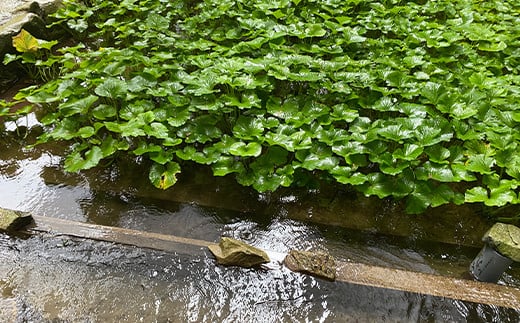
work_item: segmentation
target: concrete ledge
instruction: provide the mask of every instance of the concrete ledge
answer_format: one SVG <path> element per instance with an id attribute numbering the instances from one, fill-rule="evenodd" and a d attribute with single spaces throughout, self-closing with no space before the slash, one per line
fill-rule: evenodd
<path id="1" fill-rule="evenodd" d="M 35 225 L 26 232 L 31 233 L 49 233 L 53 235 L 62 235 L 104 241 L 112 242 L 157 250 L 172 252 L 178 252 L 190 254 L 197 251 L 205 251 L 208 246 L 214 242 L 187 238 L 150 232 L 91 224 L 41 216 L 33 216 Z"/>
<path id="2" fill-rule="evenodd" d="M 342 282 L 427 295 L 516 309 L 520 307 L 520 289 L 511 287 L 457 278 L 428 274 L 348 262 L 337 261 L 337 271 L 336 280 Z M 207 248 L 212 242 L 155 233 L 83 223 L 47 217 L 33 216 L 36 225 L 25 232 L 32 234 L 46 234 L 71 236 L 112 242 L 165 251 L 191 254 L 196 253 L 207 252 Z M 284 255 L 270 256 L 277 253 L 267 251 L 271 259 L 282 260 Z M 275 270 L 280 266 L 270 266 Z"/>
<path id="3" fill-rule="evenodd" d="M 464 301 L 498 306 L 508 308 L 516 309 L 520 308 L 520 289 L 506 286 L 450 277 L 414 272 L 403 270 L 380 267 L 357 263 L 348 263 L 342 262 L 338 267 L 337 280 L 349 283 L 368 286 L 409 292 Z"/>

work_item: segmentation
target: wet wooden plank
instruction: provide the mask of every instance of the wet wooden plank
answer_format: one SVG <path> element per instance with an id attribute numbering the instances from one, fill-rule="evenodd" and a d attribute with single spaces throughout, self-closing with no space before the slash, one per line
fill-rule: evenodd
<path id="1" fill-rule="evenodd" d="M 380 288 L 390 289 L 452 299 L 516 309 L 520 308 L 520 289 L 511 287 L 463 279 L 409 271 L 349 262 L 337 262 L 337 281 Z M 35 225 L 27 231 L 31 233 L 49 233 L 55 235 L 64 235 L 112 242 L 159 250 L 192 254 L 206 252 L 207 246 L 215 242 L 122 228 L 97 225 L 47 217 L 34 216 Z M 279 262 L 283 259 L 284 254 L 266 251 L 270 255 L 276 255 L 275 261 Z"/>
<path id="2" fill-rule="evenodd" d="M 33 216 L 35 224 L 29 231 L 50 233 L 56 235 L 63 235 L 98 240 L 112 242 L 146 248 L 171 252 L 183 252 L 188 251 L 190 254 L 194 249 L 205 250 L 206 247 L 213 242 L 150 232 L 91 224 L 49 217 Z"/>
<path id="3" fill-rule="evenodd" d="M 520 289 L 512 287 L 470 280 L 416 272 L 368 265 L 358 263 L 342 262 L 338 264 L 337 273 L 337 280 L 355 284 L 396 290 L 447 298 L 476 303 L 479 303 L 515 309 L 520 309 Z"/>

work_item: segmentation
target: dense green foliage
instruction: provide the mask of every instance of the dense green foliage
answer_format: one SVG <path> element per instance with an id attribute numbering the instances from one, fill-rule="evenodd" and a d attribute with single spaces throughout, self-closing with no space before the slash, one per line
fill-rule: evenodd
<path id="1" fill-rule="evenodd" d="M 156 187 L 167 188 L 174 184 L 184 162 L 192 162 L 211 166 L 216 177 L 233 174 L 238 182 L 261 191 L 275 191 L 279 186 L 305 185 L 314 177 L 349 185 L 369 196 L 406 198 L 408 212 L 416 213 L 447 203 L 481 202 L 493 206 L 519 202 L 518 187 L 520 180 L 520 107 L 519 103 L 520 5 L 516 0 L 367 1 L 361 0 L 217 0 L 194 1 L 140 0 L 103 1 L 91 0 L 86 3 L 71 1 L 55 17 L 81 42 L 78 46 L 61 48 L 51 63 L 60 65 L 62 77 L 41 86 L 24 90 L 19 96 L 44 107 L 46 114 L 40 121 L 49 129 L 39 141 L 72 141 L 73 145 L 65 161 L 66 170 L 76 171 L 97 166 L 101 160 L 122 151 L 153 160 L 149 177 Z"/>

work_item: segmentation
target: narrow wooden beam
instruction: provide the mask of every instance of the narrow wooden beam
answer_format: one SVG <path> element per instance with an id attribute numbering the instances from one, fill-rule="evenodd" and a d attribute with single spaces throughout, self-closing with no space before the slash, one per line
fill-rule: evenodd
<path id="1" fill-rule="evenodd" d="M 194 247 L 202 250 L 212 243 L 207 241 L 187 238 L 170 235 L 156 233 L 123 228 L 97 225 L 55 218 L 39 216 L 33 216 L 35 224 L 29 231 L 50 233 L 56 235 L 63 235 L 98 240 L 112 242 L 140 247 L 172 252 L 181 252 L 188 247 Z"/>
<path id="2" fill-rule="evenodd" d="M 520 289 L 511 287 L 463 279 L 396 269 L 368 265 L 359 263 L 347 262 L 337 262 L 337 281 L 348 283 L 415 293 L 490 305 L 516 309 L 520 308 Z M 26 232 L 33 233 L 49 233 L 55 235 L 62 235 L 99 240 L 171 252 L 189 253 L 188 254 L 205 252 L 207 246 L 214 242 L 122 228 L 104 226 L 47 217 L 33 216 L 36 224 Z M 273 255 L 276 261 L 281 261 L 285 255 L 267 251 L 269 255 Z"/>
<path id="3" fill-rule="evenodd" d="M 368 265 L 359 263 L 342 262 L 338 265 L 337 272 L 337 280 L 360 285 L 390 289 L 453 299 L 470 302 L 492 305 L 509 308 L 520 309 L 520 289 L 512 287 L 489 283 L 485 283 L 471 280 L 402 270 Z"/>

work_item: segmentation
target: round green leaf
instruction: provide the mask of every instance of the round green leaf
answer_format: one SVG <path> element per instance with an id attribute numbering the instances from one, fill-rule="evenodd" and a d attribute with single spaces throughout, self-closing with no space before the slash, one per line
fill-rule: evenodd
<path id="1" fill-rule="evenodd" d="M 159 188 L 164 190 L 174 185 L 177 181 L 176 175 L 182 171 L 179 164 L 175 162 L 169 162 L 165 165 L 155 163 L 151 166 L 149 174 L 149 178 L 155 187 Z"/>
<path id="2" fill-rule="evenodd" d="M 261 154 L 262 150 L 262 145 L 256 142 L 245 143 L 240 141 L 235 143 L 231 145 L 229 151 L 232 155 L 244 157 L 257 157 Z"/>

